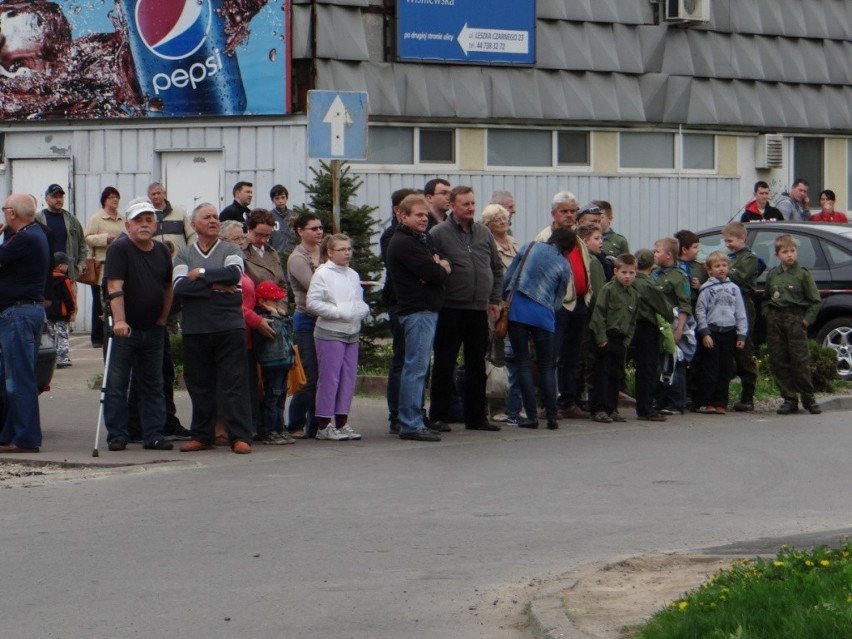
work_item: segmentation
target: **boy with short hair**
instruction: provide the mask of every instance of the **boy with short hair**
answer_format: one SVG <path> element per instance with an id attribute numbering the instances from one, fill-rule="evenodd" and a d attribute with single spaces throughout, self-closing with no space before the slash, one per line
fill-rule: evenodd
<path id="1" fill-rule="evenodd" d="M 701 338 L 701 360 L 700 377 L 695 396 L 696 412 L 708 414 L 726 414 L 729 386 L 734 360 L 734 350 L 744 348 L 748 327 L 745 307 L 739 287 L 728 278 L 729 259 L 722 251 L 714 251 L 707 257 L 706 266 L 710 276 L 701 287 L 695 310 L 698 334 Z"/>
<path id="2" fill-rule="evenodd" d="M 754 299 L 758 276 L 762 271 L 759 259 L 751 250 L 746 243 L 747 234 L 745 225 L 740 222 L 731 222 L 722 229 L 722 235 L 728 251 L 729 265 L 728 276 L 740 289 L 745 306 L 748 325 L 746 341 L 743 349 L 734 350 L 735 375 L 740 377 L 742 388 L 740 400 L 732 406 L 736 412 L 749 412 L 754 410 L 754 394 L 757 377 L 757 369 L 753 357 L 754 348 L 753 337 L 756 315 Z"/>
<path id="3" fill-rule="evenodd" d="M 637 273 L 632 286 L 637 290 L 639 301 L 632 347 L 635 366 L 635 389 L 636 411 L 639 420 L 661 422 L 666 421 L 666 417 L 660 414 L 654 407 L 654 393 L 659 375 L 660 353 L 658 314 L 667 320 L 672 317 L 673 307 L 666 298 L 661 287 L 651 275 L 655 266 L 654 255 L 649 249 L 641 249 L 635 254 Z"/>
<path id="4" fill-rule="evenodd" d="M 72 260 L 63 252 L 55 252 L 54 257 L 55 265 L 51 276 L 50 289 L 50 296 L 51 304 L 45 310 L 47 331 L 49 336 L 53 338 L 57 357 L 56 368 L 66 368 L 72 366 L 69 353 L 70 347 L 69 343 L 70 321 L 76 309 L 76 301 L 73 283 L 67 273 Z"/>
<path id="5" fill-rule="evenodd" d="M 578 376 L 578 384 L 576 400 L 577 404 L 587 409 L 588 402 L 583 402 L 584 393 L 589 398 L 589 391 L 593 382 L 593 374 L 595 363 L 594 346 L 588 329 L 590 318 L 598 297 L 604 286 L 609 280 L 611 276 L 611 264 L 606 260 L 601 252 L 602 236 L 599 225 L 593 221 L 587 224 L 578 226 L 576 232 L 577 236 L 584 244 L 590 256 L 589 263 L 589 279 L 592 295 L 583 329 Z"/>
<path id="6" fill-rule="evenodd" d="M 691 288 L 686 276 L 676 263 L 680 245 L 675 237 L 665 237 L 655 242 L 654 251 L 655 261 L 658 267 L 653 276 L 661 287 L 670 307 L 679 309 L 677 318 L 673 323 L 674 344 L 679 344 L 683 335 L 687 320 L 692 313 Z M 665 415 L 683 414 L 686 401 L 686 361 L 677 361 L 676 355 L 671 384 L 660 383 L 656 398 L 657 410 Z M 665 318 L 672 323 L 672 314 Z"/>
<path id="7" fill-rule="evenodd" d="M 612 206 L 608 201 L 600 200 L 596 200 L 592 202 L 599 207 L 602 213 L 601 220 L 601 227 L 603 239 L 603 253 L 609 258 L 614 259 L 621 255 L 630 253 L 629 244 L 627 238 L 612 230 L 613 212 Z"/>
<path id="8" fill-rule="evenodd" d="M 624 371 L 627 348 L 634 333 L 640 293 L 632 285 L 636 275 L 636 258 L 628 253 L 616 258 L 614 279 L 605 284 L 597 296 L 589 327 L 594 346 L 594 360 L 591 402 L 592 420 L 602 423 L 622 422 L 626 420 L 617 411 L 618 395 L 624 381 Z"/>
<path id="9" fill-rule="evenodd" d="M 812 414 L 821 414 L 821 408 L 816 404 L 809 366 L 810 358 L 808 343 L 807 328 L 816 319 L 821 303 L 819 292 L 809 271 L 797 264 L 797 244 L 790 234 L 784 234 L 775 239 L 775 253 L 781 263 L 768 271 L 766 282 L 766 300 L 764 304 L 764 314 L 766 318 L 767 341 L 771 374 L 784 400 L 776 412 L 785 415 L 798 412 L 799 394 L 803 406 Z"/>
<path id="10" fill-rule="evenodd" d="M 689 230 L 684 229 L 677 232 L 674 237 L 678 240 L 679 250 L 677 265 L 685 274 L 690 287 L 691 302 L 694 308 L 700 287 L 708 278 L 705 268 L 697 259 L 700 247 L 700 239 L 697 234 Z"/>
<path id="11" fill-rule="evenodd" d="M 261 368 L 264 392 L 262 402 L 261 416 L 256 439 L 260 443 L 278 445 L 295 443 L 295 439 L 288 435 L 283 435 L 286 431 L 283 419 L 283 407 L 287 391 L 287 378 L 293 362 L 293 346 L 290 323 L 286 309 L 286 292 L 278 285 L 270 281 L 262 281 L 255 287 L 256 313 L 269 321 L 276 334 L 270 339 L 256 329 L 252 336 L 252 351 L 256 360 Z"/>

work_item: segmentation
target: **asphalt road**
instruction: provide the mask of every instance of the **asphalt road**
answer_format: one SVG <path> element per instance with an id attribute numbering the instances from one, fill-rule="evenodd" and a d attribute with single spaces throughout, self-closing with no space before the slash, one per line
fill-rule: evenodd
<path id="1" fill-rule="evenodd" d="M 34 480 L 0 489 L 0 531 L 4 581 L 0 618 L 4 638 L 245 638 L 516 638 L 525 635 L 489 610 L 497 599 L 520 612 L 526 602 L 505 603 L 509 594 L 531 579 L 555 576 L 583 564 L 614 556 L 724 545 L 742 540 L 848 528 L 852 512 L 848 457 L 852 436 L 847 412 L 784 418 L 773 415 L 683 416 L 660 425 L 633 421 L 618 426 L 566 420 L 558 431 L 453 432 L 438 445 L 399 441 L 385 434 L 383 402 L 359 398 L 354 415 L 366 436 L 362 442 L 301 442 L 289 447 L 260 447 L 249 457 L 222 451 L 167 455 L 155 451 L 101 452 L 100 463 L 144 463 L 130 472 L 113 472 L 94 478 Z M 47 432 L 42 460 L 51 458 L 51 447 L 83 445 L 78 459 L 90 457 L 97 393 L 79 389 L 80 372 L 60 378 L 41 403 Z M 77 457 L 62 449 L 53 456 Z"/>

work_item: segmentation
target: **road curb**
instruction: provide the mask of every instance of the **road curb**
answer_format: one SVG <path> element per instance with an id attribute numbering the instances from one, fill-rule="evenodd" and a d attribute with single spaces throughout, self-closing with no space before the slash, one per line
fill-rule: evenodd
<path id="1" fill-rule="evenodd" d="M 578 584 L 578 579 L 569 575 L 560 578 L 540 590 L 531 603 L 529 613 L 529 627 L 535 639 L 596 639 L 595 637 L 579 630 L 574 624 L 568 615 L 565 605 L 563 594 L 572 589 Z"/>

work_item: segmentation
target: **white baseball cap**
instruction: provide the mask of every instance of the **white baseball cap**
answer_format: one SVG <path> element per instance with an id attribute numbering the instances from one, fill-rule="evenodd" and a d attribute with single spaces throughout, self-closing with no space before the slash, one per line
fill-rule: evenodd
<path id="1" fill-rule="evenodd" d="M 132 200 L 125 213 L 126 220 L 131 220 L 144 213 L 149 213 L 156 214 L 156 210 L 152 203 L 146 198 L 137 198 Z"/>

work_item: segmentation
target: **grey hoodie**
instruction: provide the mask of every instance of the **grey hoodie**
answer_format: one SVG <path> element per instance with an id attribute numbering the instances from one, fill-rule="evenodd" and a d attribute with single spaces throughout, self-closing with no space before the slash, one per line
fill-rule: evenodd
<path id="1" fill-rule="evenodd" d="M 745 340 L 748 330 L 748 325 L 744 302 L 739 287 L 728 278 L 722 281 L 711 276 L 700 288 L 695 310 L 698 334 L 702 337 L 710 335 L 711 331 L 724 332 L 736 329 L 738 340 Z"/>

